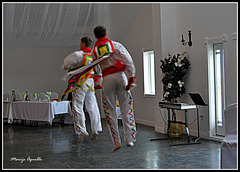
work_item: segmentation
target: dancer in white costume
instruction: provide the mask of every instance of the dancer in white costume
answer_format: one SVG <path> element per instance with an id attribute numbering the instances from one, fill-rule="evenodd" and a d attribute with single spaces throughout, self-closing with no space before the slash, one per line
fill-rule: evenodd
<path id="1" fill-rule="evenodd" d="M 97 103 L 95 95 L 94 87 L 93 70 L 91 70 L 83 76 L 79 78 L 77 75 L 72 77 L 69 82 L 74 83 L 73 86 L 70 86 L 70 91 L 67 92 L 73 92 L 72 105 L 73 116 L 75 133 L 80 136 L 78 142 L 78 143 L 82 142 L 85 137 L 89 135 L 86 129 L 85 118 L 85 114 L 83 108 L 85 102 L 85 107 L 90 117 L 92 134 L 91 140 L 95 140 L 99 134 L 98 131 L 102 131 L 102 129 L 99 109 Z M 90 38 L 86 37 L 81 39 L 80 46 L 80 50 L 70 54 L 64 60 L 63 69 L 71 69 L 68 71 L 74 70 L 77 68 L 90 64 L 92 62 L 91 49 L 89 48 L 92 42 Z"/>
<path id="2" fill-rule="evenodd" d="M 108 128 L 109 128 L 114 147 L 112 153 L 122 147 L 121 141 L 119 133 L 118 126 L 116 111 L 116 96 L 118 98 L 122 117 L 124 132 L 125 145 L 130 146 L 134 146 L 134 142 L 136 141 L 136 129 L 133 111 L 133 99 L 130 90 L 131 86 L 135 84 L 135 67 L 132 59 L 130 55 L 124 46 L 118 42 L 112 41 L 107 38 L 106 29 L 101 26 L 97 26 L 94 30 L 95 37 L 98 39 L 95 44 L 93 51 L 93 60 L 99 59 L 109 53 L 111 55 L 104 60 L 100 63 L 99 63 L 102 71 L 103 79 L 102 85 L 103 97 L 102 96 L 104 111 L 106 116 Z M 129 75 L 129 80 L 124 72 L 126 69 Z"/>

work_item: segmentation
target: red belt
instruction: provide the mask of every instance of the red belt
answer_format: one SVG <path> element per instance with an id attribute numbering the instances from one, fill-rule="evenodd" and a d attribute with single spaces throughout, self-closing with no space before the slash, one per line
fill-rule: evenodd
<path id="1" fill-rule="evenodd" d="M 107 75 L 122 71 L 126 71 L 126 69 L 124 63 L 122 61 L 118 61 L 115 65 L 110 67 L 103 70 L 102 73 L 103 77 L 107 76 Z"/>

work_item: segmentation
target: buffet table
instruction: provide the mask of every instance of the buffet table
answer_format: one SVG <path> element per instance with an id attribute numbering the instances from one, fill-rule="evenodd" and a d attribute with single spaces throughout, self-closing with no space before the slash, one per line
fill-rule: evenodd
<path id="1" fill-rule="evenodd" d="M 4 101 L 3 104 L 3 118 L 7 118 L 8 119 L 8 123 L 12 123 L 14 118 L 15 119 L 25 120 L 38 121 L 45 121 L 52 125 L 52 122 L 55 117 L 55 115 L 66 114 L 72 116 L 71 108 L 70 106 L 70 102 L 68 101 L 59 101 L 61 102 L 53 101 L 46 102 L 32 101 Z"/>

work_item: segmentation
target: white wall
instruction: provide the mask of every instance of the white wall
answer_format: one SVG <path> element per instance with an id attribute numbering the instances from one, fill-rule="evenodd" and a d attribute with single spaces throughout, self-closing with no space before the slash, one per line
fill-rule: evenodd
<path id="1" fill-rule="evenodd" d="M 186 50 L 188 53 L 188 57 L 191 62 L 191 68 L 189 73 L 187 77 L 186 87 L 188 92 L 199 92 L 202 96 L 206 103 L 209 104 L 208 79 L 208 72 L 207 65 L 208 67 L 207 47 L 204 43 L 204 38 L 206 37 L 211 38 L 216 37 L 220 37 L 224 34 L 226 34 L 229 40 L 225 44 L 226 44 L 225 53 L 225 82 L 226 90 L 225 88 L 226 106 L 237 101 L 237 61 L 235 45 L 236 41 L 232 39 L 232 34 L 237 32 L 237 11 L 236 4 L 218 3 L 220 4 L 210 3 L 190 4 L 179 4 L 175 5 L 176 21 L 176 35 L 179 35 L 178 42 L 182 33 L 187 34 L 187 30 L 190 29 L 192 30 L 192 35 L 193 45 L 191 48 L 187 47 L 182 48 L 181 43 L 177 44 L 177 51 Z M 200 114 L 204 117 L 200 120 L 201 132 L 201 136 L 209 136 L 209 111 L 208 107 L 200 107 Z M 195 111 L 189 112 L 189 121 L 193 121 L 195 118 Z M 191 102 L 189 96 L 185 96 L 182 100 L 184 101 Z M 196 125 L 189 127 L 196 132 Z"/>
<path id="2" fill-rule="evenodd" d="M 60 95 L 65 91 L 67 82 L 62 80 L 62 78 L 65 74 L 65 71 L 61 70 L 61 66 L 64 58 L 71 52 L 75 51 L 76 47 L 47 47 L 28 46 L 30 47 L 22 46 L 3 46 L 3 90 L 11 92 L 13 89 L 22 93 L 28 91 L 33 93 L 37 92 L 56 91 Z"/>
<path id="3" fill-rule="evenodd" d="M 110 16 L 110 25 L 111 39 L 121 42 L 128 50 L 132 57 L 135 64 L 136 70 L 136 78 L 137 86 L 132 90 L 132 94 L 134 99 L 134 110 L 135 118 L 137 122 L 145 124 L 155 126 L 155 115 L 157 106 L 155 98 L 143 98 L 143 75 L 142 52 L 142 48 L 153 48 L 152 21 L 152 4 L 141 4 L 135 3 L 131 4 L 127 3 L 115 4 L 109 4 Z"/>
<path id="4" fill-rule="evenodd" d="M 160 68 L 160 59 L 166 58 L 168 51 L 172 54 L 180 53 L 186 50 L 192 66 L 185 77 L 186 94 L 178 101 L 193 103 L 186 92 L 199 92 L 202 96 L 206 103 L 208 103 L 208 92 L 207 49 L 203 42 L 205 37 L 217 37 L 227 33 L 229 39 L 227 43 L 225 67 L 226 69 L 226 104 L 237 102 L 237 63 L 236 52 L 234 52 L 234 40 L 232 40 L 232 34 L 237 31 L 237 24 L 236 20 L 237 14 L 236 4 L 228 4 L 222 3 L 218 4 L 200 3 L 192 3 L 194 4 L 183 3 L 175 4 L 177 3 L 131 4 L 110 4 L 109 9 L 111 38 L 123 43 L 129 51 L 132 56 L 136 66 L 137 72 L 137 87 L 133 89 L 134 107 L 136 122 L 154 126 L 156 131 L 161 132 L 165 132 L 166 128 L 159 110 L 158 102 L 162 100 L 162 83 L 158 81 L 162 80 L 162 74 Z M 142 56 L 141 52 L 143 48 L 153 48 L 155 52 L 156 88 L 156 96 L 151 98 L 143 97 L 143 93 Z M 201 128 L 200 129 L 202 137 L 208 137 L 209 125 L 208 107 L 200 107 L 200 113 L 203 117 L 200 121 Z M 186 38 L 188 29 L 192 29 L 192 35 L 193 47 L 183 47 L 180 42 L 182 33 Z M 193 110 L 189 112 L 189 122 L 192 122 L 196 117 L 196 111 Z M 190 127 L 191 134 L 197 135 L 197 126 L 193 124 Z M 178 119 L 184 119 L 183 112 L 179 112 Z M 167 120 L 166 112 L 162 111 L 163 118 Z"/>

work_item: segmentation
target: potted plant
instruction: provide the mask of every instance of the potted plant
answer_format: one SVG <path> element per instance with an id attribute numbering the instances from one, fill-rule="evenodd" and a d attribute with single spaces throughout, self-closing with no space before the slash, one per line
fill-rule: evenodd
<path id="1" fill-rule="evenodd" d="M 189 61 L 186 57 L 186 52 L 181 53 L 183 54 L 172 55 L 168 53 L 168 56 L 162 60 L 160 60 L 162 64 L 161 65 L 160 67 L 164 75 L 161 81 L 163 84 L 163 100 L 172 103 L 177 103 L 177 98 L 179 98 L 184 94 L 186 89 L 184 85 L 183 78 L 187 72 L 191 65 Z M 176 114 L 174 110 L 172 110 L 173 114 L 173 120 L 176 121 Z"/>

